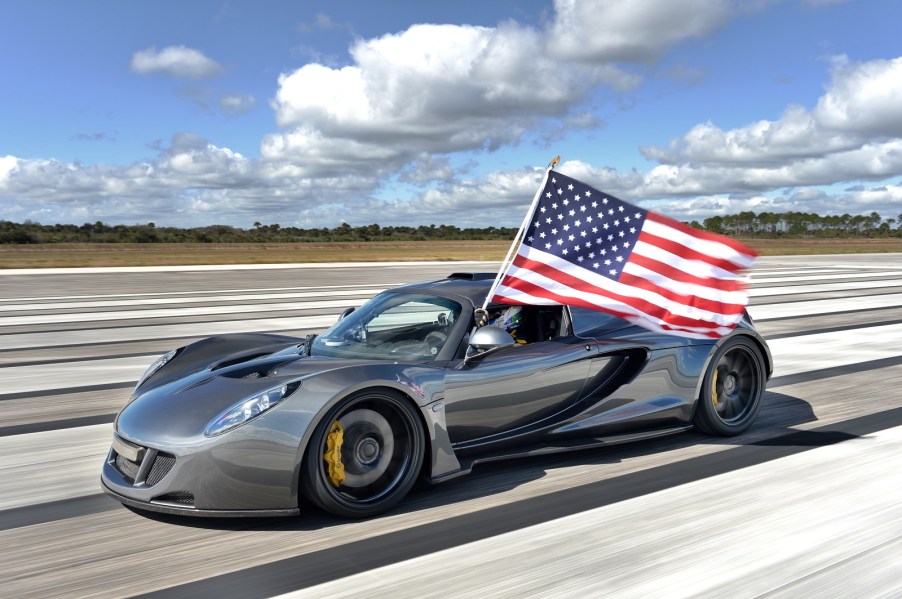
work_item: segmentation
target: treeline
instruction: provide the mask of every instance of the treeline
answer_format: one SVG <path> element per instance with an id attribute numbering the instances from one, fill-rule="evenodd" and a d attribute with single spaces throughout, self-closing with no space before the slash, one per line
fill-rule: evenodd
<path id="1" fill-rule="evenodd" d="M 452 225 L 394 226 L 367 225 L 354 227 L 346 223 L 334 228 L 310 228 L 282 227 L 277 224 L 266 225 L 256 222 L 250 230 L 221 225 L 192 228 L 158 227 L 153 223 L 137 225 L 109 225 L 99 222 L 76 225 L 67 224 L 45 225 L 29 221 L 20 224 L 0 219 L 0 244 L 79 243 L 276 243 L 458 240 L 510 240 L 516 235 L 517 229 L 508 227 L 461 228 Z M 868 237 L 902 237 L 902 213 L 896 218 L 884 218 L 876 212 L 866 215 L 823 216 L 811 213 L 794 212 L 780 213 L 763 212 L 759 214 L 750 211 L 728 216 L 717 216 L 688 223 L 697 228 L 742 238 L 813 237 L 835 238 Z"/>
<path id="2" fill-rule="evenodd" d="M 902 213 L 896 218 L 884 218 L 877 212 L 865 215 L 822 216 L 814 213 L 794 212 L 779 213 L 763 212 L 758 214 L 748 211 L 734 215 L 709 217 L 699 224 L 696 220 L 690 223 L 693 227 L 717 233 L 740 237 L 765 238 L 788 237 L 806 237 L 810 236 L 832 238 L 861 237 L 881 237 L 902 236 Z"/>
<path id="3" fill-rule="evenodd" d="M 310 228 L 282 227 L 278 224 L 264 225 L 258 222 L 250 229 L 219 225 L 193 228 L 159 227 L 152 223 L 137 225 L 110 225 L 100 222 L 77 225 L 66 224 L 44 225 L 30 221 L 20 224 L 0 219 L 0 244 L 79 243 L 274 243 L 390 241 L 467 240 L 511 240 L 516 234 L 518 229 L 502 227 L 467 228 L 445 225 L 434 225 L 414 227 L 369 225 L 354 227 L 346 223 L 334 228 Z"/>

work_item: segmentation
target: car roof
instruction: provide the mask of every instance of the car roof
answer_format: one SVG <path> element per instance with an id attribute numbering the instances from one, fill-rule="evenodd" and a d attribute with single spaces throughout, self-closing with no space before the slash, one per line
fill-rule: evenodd
<path id="1" fill-rule="evenodd" d="M 420 291 L 431 294 L 468 299 L 474 306 L 481 306 L 497 273 L 459 273 L 453 273 L 442 279 L 415 283 L 396 288 L 397 291 L 414 292 Z"/>

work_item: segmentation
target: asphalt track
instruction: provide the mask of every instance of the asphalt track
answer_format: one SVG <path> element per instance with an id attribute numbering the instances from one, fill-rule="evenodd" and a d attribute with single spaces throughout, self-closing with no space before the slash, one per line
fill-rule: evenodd
<path id="1" fill-rule="evenodd" d="M 495 265 L 454 263 L 324 266 L 0 271 L 0 597 L 172 596 L 267 597 L 283 594 L 300 597 L 612 597 L 900 597 L 902 586 L 902 254 L 850 256 L 780 257 L 762 259 L 753 274 L 751 311 L 774 352 L 776 367 L 758 423 L 742 437 L 723 441 L 689 433 L 651 442 L 480 466 L 468 477 L 414 492 L 394 512 L 367 522 L 344 522 L 308 509 L 298 519 L 198 520 L 136 514 L 99 493 L 99 469 L 110 442 L 112 420 L 143 368 L 158 354 L 196 338 L 233 331 L 312 332 L 328 326 L 342 307 L 359 304 L 379 290 L 460 270 L 489 270 Z"/>

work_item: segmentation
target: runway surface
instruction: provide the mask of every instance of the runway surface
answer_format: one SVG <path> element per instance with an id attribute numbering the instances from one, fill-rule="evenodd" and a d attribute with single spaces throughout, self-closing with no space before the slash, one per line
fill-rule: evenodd
<path id="1" fill-rule="evenodd" d="M 0 271 L 0 597 L 117 597 L 121 596 L 318 597 L 902 597 L 902 254 L 763 258 L 753 273 L 751 314 L 770 344 L 776 366 L 757 425 L 741 437 L 725 440 L 689 433 L 650 442 L 479 466 L 470 476 L 414 492 L 390 514 L 365 522 L 347 522 L 304 508 L 301 518 L 205 521 L 134 513 L 99 492 L 99 471 L 112 439 L 112 422 L 144 368 L 160 353 L 209 335 L 246 330 L 301 334 L 323 330 L 345 306 L 359 305 L 380 290 L 457 271 L 494 270 L 492 263 L 457 263 L 268 267 Z"/>

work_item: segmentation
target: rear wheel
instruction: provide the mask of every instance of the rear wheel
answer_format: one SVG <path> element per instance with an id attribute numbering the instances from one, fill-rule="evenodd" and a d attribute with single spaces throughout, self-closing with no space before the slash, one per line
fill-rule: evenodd
<path id="1" fill-rule="evenodd" d="M 703 382 L 694 421 L 697 428 L 708 434 L 722 436 L 731 436 L 740 434 L 750 427 L 760 410 L 766 383 L 764 371 L 764 361 L 760 351 L 754 342 L 743 337 L 734 337 L 717 350 L 710 363 Z"/>
<path id="2" fill-rule="evenodd" d="M 306 452 L 301 479 L 301 492 L 318 506 L 336 515 L 353 518 L 371 517 L 389 509 L 403 498 L 415 482 L 424 459 L 425 439 L 416 409 L 409 401 L 390 392 L 374 391 L 353 396 L 340 403 L 319 423 Z"/>

